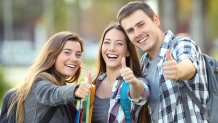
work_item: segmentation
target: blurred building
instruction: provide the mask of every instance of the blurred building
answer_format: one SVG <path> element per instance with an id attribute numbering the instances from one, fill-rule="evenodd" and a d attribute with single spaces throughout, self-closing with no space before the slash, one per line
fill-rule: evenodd
<path id="1" fill-rule="evenodd" d="M 116 19 L 116 15 L 121 6 L 132 0 L 124 0 L 120 1 L 114 0 L 107 1 L 91 0 L 18 0 L 0 0 L 0 63 L 6 65 L 30 65 L 40 49 L 41 45 L 45 42 L 50 35 L 59 31 L 68 30 L 78 33 L 85 39 L 85 50 L 84 59 L 96 59 L 97 57 L 98 42 L 103 31 L 109 22 Z M 215 28 L 211 31 L 212 26 L 209 24 L 216 24 L 217 20 L 213 23 L 207 22 L 213 20 L 212 15 L 216 14 L 215 10 L 210 8 L 216 8 L 215 4 L 218 1 L 214 0 L 206 1 L 208 0 L 144 0 L 149 3 L 154 10 L 159 14 L 161 22 L 161 28 L 165 31 L 169 29 L 176 33 L 188 33 L 200 46 L 204 52 L 208 52 L 215 39 L 217 29 Z M 206 18 L 211 17 L 211 20 Z"/>

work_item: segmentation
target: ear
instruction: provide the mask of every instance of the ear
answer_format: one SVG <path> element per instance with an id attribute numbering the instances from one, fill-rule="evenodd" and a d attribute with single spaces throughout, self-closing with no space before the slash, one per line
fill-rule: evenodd
<path id="1" fill-rule="evenodd" d="M 158 15 L 154 15 L 153 17 L 153 21 L 156 25 L 160 27 L 160 23 L 159 16 Z"/>

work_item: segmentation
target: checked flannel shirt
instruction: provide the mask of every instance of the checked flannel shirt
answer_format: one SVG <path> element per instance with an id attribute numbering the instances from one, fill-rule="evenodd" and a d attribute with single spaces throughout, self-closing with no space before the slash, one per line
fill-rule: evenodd
<path id="1" fill-rule="evenodd" d="M 198 107 L 193 103 L 192 104 L 192 100 L 188 97 L 188 105 L 189 109 L 183 109 L 183 106 L 181 97 L 181 93 L 179 90 L 179 84 L 182 84 L 181 83 L 169 80 L 165 80 L 162 67 L 163 63 L 166 59 L 165 53 L 168 48 L 170 47 L 170 51 L 173 57 L 177 62 L 178 64 L 181 60 L 186 59 L 190 59 L 193 63 L 196 70 L 196 74 L 193 79 L 189 80 L 185 80 L 185 82 L 189 88 L 193 91 L 195 95 L 201 102 L 205 107 L 208 100 L 208 90 L 207 86 L 208 86 L 206 74 L 206 70 L 205 65 L 202 54 L 200 50 L 200 49 L 195 42 L 188 38 L 184 38 L 184 37 L 179 39 L 178 43 L 176 43 L 171 47 L 170 45 L 175 37 L 173 33 L 171 31 L 167 31 L 165 35 L 165 37 L 158 54 L 161 58 L 160 62 L 156 65 L 158 65 L 158 71 L 160 78 L 159 85 L 160 85 L 159 89 L 160 95 L 159 100 L 160 98 L 160 103 L 158 115 L 158 122 L 161 123 L 185 123 L 185 119 L 184 110 L 189 110 L 191 115 L 191 119 L 192 123 L 207 123 L 206 119 L 200 113 L 200 111 Z M 147 68 L 149 57 L 147 53 L 143 55 L 141 59 L 143 75 L 146 79 L 146 74 L 150 71 L 147 71 Z"/>
<path id="2" fill-rule="evenodd" d="M 108 123 L 125 123 L 125 116 L 122 108 L 120 104 L 120 91 L 123 81 L 122 77 L 118 77 L 114 84 L 112 89 L 112 93 L 113 93 L 111 98 L 110 99 L 110 105 L 108 113 Z M 145 104 L 150 93 L 149 94 L 148 84 L 146 80 L 142 78 L 137 78 L 140 79 L 142 83 L 143 82 L 144 87 L 144 91 L 142 95 L 137 99 L 132 99 L 130 96 L 130 91 L 128 91 L 129 98 L 131 101 L 131 123 L 137 123 L 138 117 L 139 112 L 143 105 Z M 98 86 L 107 75 L 106 73 L 101 73 L 99 77 L 98 78 L 97 82 L 95 83 L 96 89 Z"/>

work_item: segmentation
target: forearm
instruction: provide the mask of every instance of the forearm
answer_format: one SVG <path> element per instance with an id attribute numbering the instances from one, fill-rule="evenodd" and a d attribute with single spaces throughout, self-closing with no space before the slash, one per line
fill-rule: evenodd
<path id="1" fill-rule="evenodd" d="M 179 74 L 179 79 L 182 80 L 188 80 L 192 79 L 195 75 L 196 71 L 194 66 L 191 60 L 187 59 L 182 60 L 178 65 L 179 65 L 178 76 Z"/>
<path id="2" fill-rule="evenodd" d="M 131 98 L 136 99 L 138 98 L 143 94 L 144 90 L 144 84 L 143 86 L 142 81 L 141 83 L 139 79 L 136 79 L 134 83 L 131 83 L 130 88 L 130 94 Z"/>

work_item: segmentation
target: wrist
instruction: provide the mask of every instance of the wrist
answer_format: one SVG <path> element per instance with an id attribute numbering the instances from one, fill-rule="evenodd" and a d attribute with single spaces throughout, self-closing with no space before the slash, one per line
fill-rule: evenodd
<path id="1" fill-rule="evenodd" d="M 135 79 L 129 84 L 134 85 L 136 85 L 137 81 L 137 79 Z"/>
<path id="2" fill-rule="evenodd" d="M 76 100 L 81 100 L 82 98 L 78 96 L 77 91 L 77 90 L 79 86 L 78 84 L 75 88 L 74 95 Z"/>

